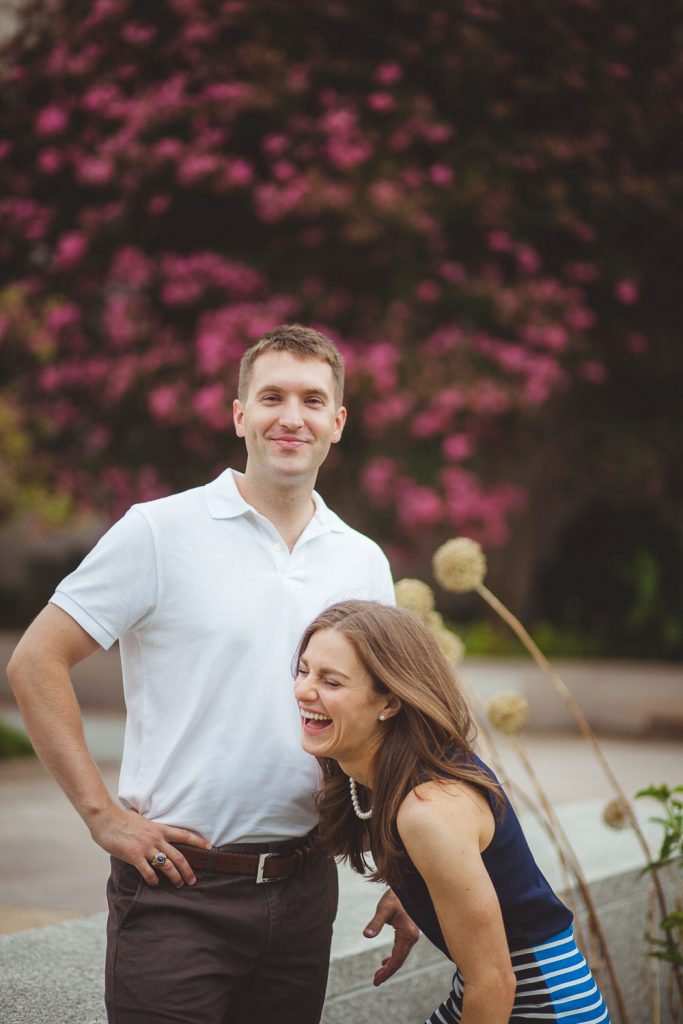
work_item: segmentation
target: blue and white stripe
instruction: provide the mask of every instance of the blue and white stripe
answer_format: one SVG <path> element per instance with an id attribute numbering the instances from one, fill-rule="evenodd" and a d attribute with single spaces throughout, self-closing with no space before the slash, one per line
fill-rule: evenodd
<path id="1" fill-rule="evenodd" d="M 568 1024 L 610 1024 L 609 1013 L 583 954 L 577 949 L 571 927 L 540 945 L 511 951 L 511 961 L 517 980 L 515 1000 L 509 1022 L 528 1022 Z M 459 1024 L 464 990 L 464 981 L 460 971 L 456 968 L 451 995 L 431 1016 L 424 1024 Z"/>

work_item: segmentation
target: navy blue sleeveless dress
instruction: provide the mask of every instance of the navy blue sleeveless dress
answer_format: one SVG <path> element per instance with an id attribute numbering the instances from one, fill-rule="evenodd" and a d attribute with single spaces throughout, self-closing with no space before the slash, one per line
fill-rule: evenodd
<path id="1" fill-rule="evenodd" d="M 510 1022 L 533 1022 L 537 1024 L 609 1024 L 609 1013 L 584 957 L 574 943 L 571 912 L 556 896 L 535 862 L 514 811 L 505 795 L 505 815 L 501 812 L 492 793 L 482 786 L 495 819 L 494 836 L 481 857 L 499 900 L 513 968 L 517 979 L 517 989 Z M 411 863 L 403 885 L 394 890 L 407 912 L 426 936 L 451 959 L 427 886 Z M 456 965 L 451 994 L 424 1024 L 457 1024 L 460 1020 L 465 981 Z M 497 781 L 495 775 L 475 754 L 471 759 Z"/>

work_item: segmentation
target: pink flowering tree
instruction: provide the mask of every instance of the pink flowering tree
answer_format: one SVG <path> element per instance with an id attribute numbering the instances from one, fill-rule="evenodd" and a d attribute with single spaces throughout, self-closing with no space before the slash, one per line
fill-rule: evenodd
<path id="1" fill-rule="evenodd" d="M 350 426 L 320 486 L 335 506 L 384 540 L 391 552 L 415 556 L 453 531 L 476 537 L 491 547 L 507 540 L 516 513 L 520 537 L 538 538 L 538 520 L 524 511 L 541 500 L 544 522 L 553 522 L 553 485 L 563 488 L 563 507 L 589 488 L 604 486 L 604 466 L 615 444 L 613 409 L 633 444 L 646 445 L 641 467 L 653 487 L 646 440 L 637 434 L 648 417 L 638 382 L 667 379 L 670 344 L 678 327 L 669 297 L 674 280 L 669 253 L 679 222 L 673 212 L 682 187 L 676 160 L 676 5 L 628 2 L 615 11 L 606 0 L 512 6 L 502 0 L 466 0 L 461 6 L 394 0 L 391 4 L 166 0 L 152 6 L 130 0 L 40 0 L 26 5 L 2 61 L 0 94 L 0 398 L 31 453 L 31 470 L 46 484 L 113 515 L 132 502 L 199 482 L 229 462 L 239 463 L 241 448 L 232 438 L 230 404 L 244 347 L 278 322 L 302 321 L 326 330 L 345 350 L 349 371 Z M 617 487 L 639 486 L 628 467 L 612 468 Z M 519 580 L 529 551 L 518 543 Z M 590 470 L 577 466 L 589 443 Z"/>

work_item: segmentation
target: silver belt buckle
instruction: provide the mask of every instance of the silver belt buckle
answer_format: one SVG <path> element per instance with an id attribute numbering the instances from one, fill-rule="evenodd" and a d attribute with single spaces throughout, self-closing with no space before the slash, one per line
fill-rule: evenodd
<path id="1" fill-rule="evenodd" d="M 277 852 L 260 853 L 258 864 L 256 878 L 256 884 L 266 884 L 280 880 L 277 878 L 264 878 L 264 870 L 267 858 L 279 856 Z"/>

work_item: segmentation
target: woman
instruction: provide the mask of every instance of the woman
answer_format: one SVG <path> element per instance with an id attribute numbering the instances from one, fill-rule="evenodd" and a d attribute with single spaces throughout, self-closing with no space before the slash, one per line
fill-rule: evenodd
<path id="1" fill-rule="evenodd" d="M 609 1013 L 582 955 L 573 942 L 572 914 L 556 896 L 534 862 L 513 810 L 492 771 L 472 752 L 472 719 L 453 672 L 427 628 L 410 612 L 364 601 L 347 601 L 328 608 L 307 629 L 299 646 L 295 691 L 302 717 L 303 747 L 321 761 L 325 785 L 319 797 L 321 842 L 335 855 L 344 857 L 360 874 L 369 869 L 363 855 L 369 844 L 377 867 L 372 879 L 389 883 L 421 930 L 457 965 L 450 996 L 426 1024 L 501 1024 L 508 1021 L 560 1022 L 564 1024 L 609 1024 Z"/>

